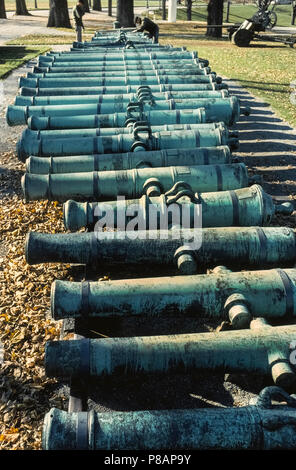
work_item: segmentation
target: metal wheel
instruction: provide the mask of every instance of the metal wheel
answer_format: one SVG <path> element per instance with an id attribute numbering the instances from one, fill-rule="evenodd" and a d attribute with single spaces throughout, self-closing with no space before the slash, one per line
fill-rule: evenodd
<path id="1" fill-rule="evenodd" d="M 253 33 L 246 29 L 241 29 L 237 31 L 232 35 L 232 37 L 231 42 L 238 46 L 239 47 L 248 47 L 250 42 L 253 37 Z"/>
<path id="2" fill-rule="evenodd" d="M 276 25 L 277 21 L 277 16 L 275 12 L 271 11 L 269 13 L 269 21 L 270 19 L 268 26 L 265 28 L 270 29 L 271 29 Z"/>

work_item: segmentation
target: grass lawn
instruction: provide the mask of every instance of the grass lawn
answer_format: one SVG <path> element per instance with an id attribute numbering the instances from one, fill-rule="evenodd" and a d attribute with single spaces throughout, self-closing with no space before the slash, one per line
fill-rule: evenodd
<path id="1" fill-rule="evenodd" d="M 230 43 L 227 38 L 220 40 L 209 40 L 204 36 L 205 30 L 195 29 L 188 23 L 178 23 L 174 25 L 160 26 L 160 33 L 165 33 L 160 38 L 160 44 L 171 44 L 177 46 L 185 46 L 190 50 L 197 50 L 199 56 L 209 60 L 212 70 L 225 77 L 235 80 L 256 96 L 262 98 L 271 105 L 277 114 L 296 128 L 296 106 L 291 104 L 289 98 L 291 81 L 296 79 L 296 50 L 284 45 L 273 43 L 252 42 L 249 48 L 240 48 Z"/>
<path id="2" fill-rule="evenodd" d="M 230 8 L 229 23 L 237 23 L 249 18 L 257 11 L 257 7 L 255 5 L 247 4 L 246 5 L 240 4 L 231 4 Z M 277 5 L 274 10 L 277 15 L 277 26 L 291 26 L 291 21 L 292 5 Z M 204 5 L 197 7 L 193 7 L 192 14 L 192 21 L 207 22 L 207 7 Z M 183 21 L 187 19 L 186 12 L 186 8 L 182 9 L 177 9 L 177 19 Z M 155 13 L 155 17 L 161 19 L 161 11 L 157 10 Z M 224 23 L 226 20 L 226 2 L 224 2 Z"/>
<path id="3" fill-rule="evenodd" d="M 13 70 L 17 68 L 29 60 L 49 50 L 49 48 L 45 46 L 33 47 L 12 47 L 0 46 L 0 79 L 4 78 Z"/>

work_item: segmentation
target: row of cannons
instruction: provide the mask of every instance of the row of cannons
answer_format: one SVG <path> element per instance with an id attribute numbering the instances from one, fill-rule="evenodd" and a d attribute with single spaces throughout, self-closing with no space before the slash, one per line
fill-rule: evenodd
<path id="1" fill-rule="evenodd" d="M 68 412 L 54 408 L 44 417 L 43 448 L 48 450 L 69 449 L 167 449 L 288 449 L 296 447 L 296 397 L 289 394 L 295 390 L 295 362 L 296 327 L 293 323 L 296 313 L 295 231 L 287 227 L 268 227 L 276 214 L 291 214 L 293 207 L 290 203 L 277 204 L 264 192 L 256 175 L 250 175 L 245 165 L 232 157 L 232 150 L 238 149 L 238 134 L 228 128 L 238 122 L 241 112 L 248 114 L 250 110 L 241 108 L 237 98 L 229 95 L 227 87 L 197 54 L 183 49 L 152 44 L 145 36 L 122 30 L 97 33 L 90 43 L 74 43 L 70 52 L 50 53 L 40 57 L 32 72 L 20 79 L 20 94 L 6 112 L 9 125 L 28 124 L 17 145 L 18 158 L 27 164 L 22 186 L 26 201 L 46 199 L 64 202 L 64 224 L 68 232 L 62 234 L 28 233 L 25 251 L 28 264 L 56 262 L 86 265 L 97 271 L 104 263 L 116 263 L 119 267 L 152 265 L 166 271 L 166 276 L 101 282 L 88 281 L 74 282 L 58 280 L 53 283 L 51 294 L 51 315 L 54 320 L 94 321 L 98 319 L 137 318 L 151 317 L 151 321 L 174 314 L 219 319 L 229 322 L 229 331 L 166 335 L 95 339 L 78 335 L 72 340 L 47 342 L 45 358 L 46 373 L 50 377 L 81 379 L 134 376 L 143 374 L 190 373 L 198 370 L 248 373 L 269 376 L 275 385 L 263 389 L 254 403 L 242 408 L 215 408 L 97 413 L 70 403 Z M 135 206 L 139 211 L 133 239 L 126 228 L 133 220 Z M 179 220 L 174 220 L 178 208 Z"/>

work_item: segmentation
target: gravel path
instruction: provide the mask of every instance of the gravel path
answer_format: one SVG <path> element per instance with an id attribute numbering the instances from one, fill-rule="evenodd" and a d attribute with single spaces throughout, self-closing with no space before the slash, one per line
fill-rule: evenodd
<path id="1" fill-rule="evenodd" d="M 285 27 L 275 26 L 276 27 L 272 28 L 271 33 L 278 34 L 292 34 L 290 35 L 296 34 L 296 26 Z"/>

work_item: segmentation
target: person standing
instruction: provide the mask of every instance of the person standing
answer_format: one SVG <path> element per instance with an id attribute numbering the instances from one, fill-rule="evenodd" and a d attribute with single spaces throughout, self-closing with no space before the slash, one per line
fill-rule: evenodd
<path id="1" fill-rule="evenodd" d="M 153 38 L 153 43 L 158 43 L 159 32 L 159 28 L 158 25 L 148 18 L 146 16 L 143 20 L 139 17 L 135 17 L 135 23 L 137 27 L 137 29 L 133 31 L 135 32 L 139 32 L 148 31 L 150 39 L 151 38 Z"/>
<path id="2" fill-rule="evenodd" d="M 84 29 L 82 18 L 85 13 L 85 10 L 84 5 L 82 1 L 79 1 L 73 9 L 73 17 L 75 24 L 75 28 L 77 36 L 77 42 L 82 42 L 82 29 Z"/>

